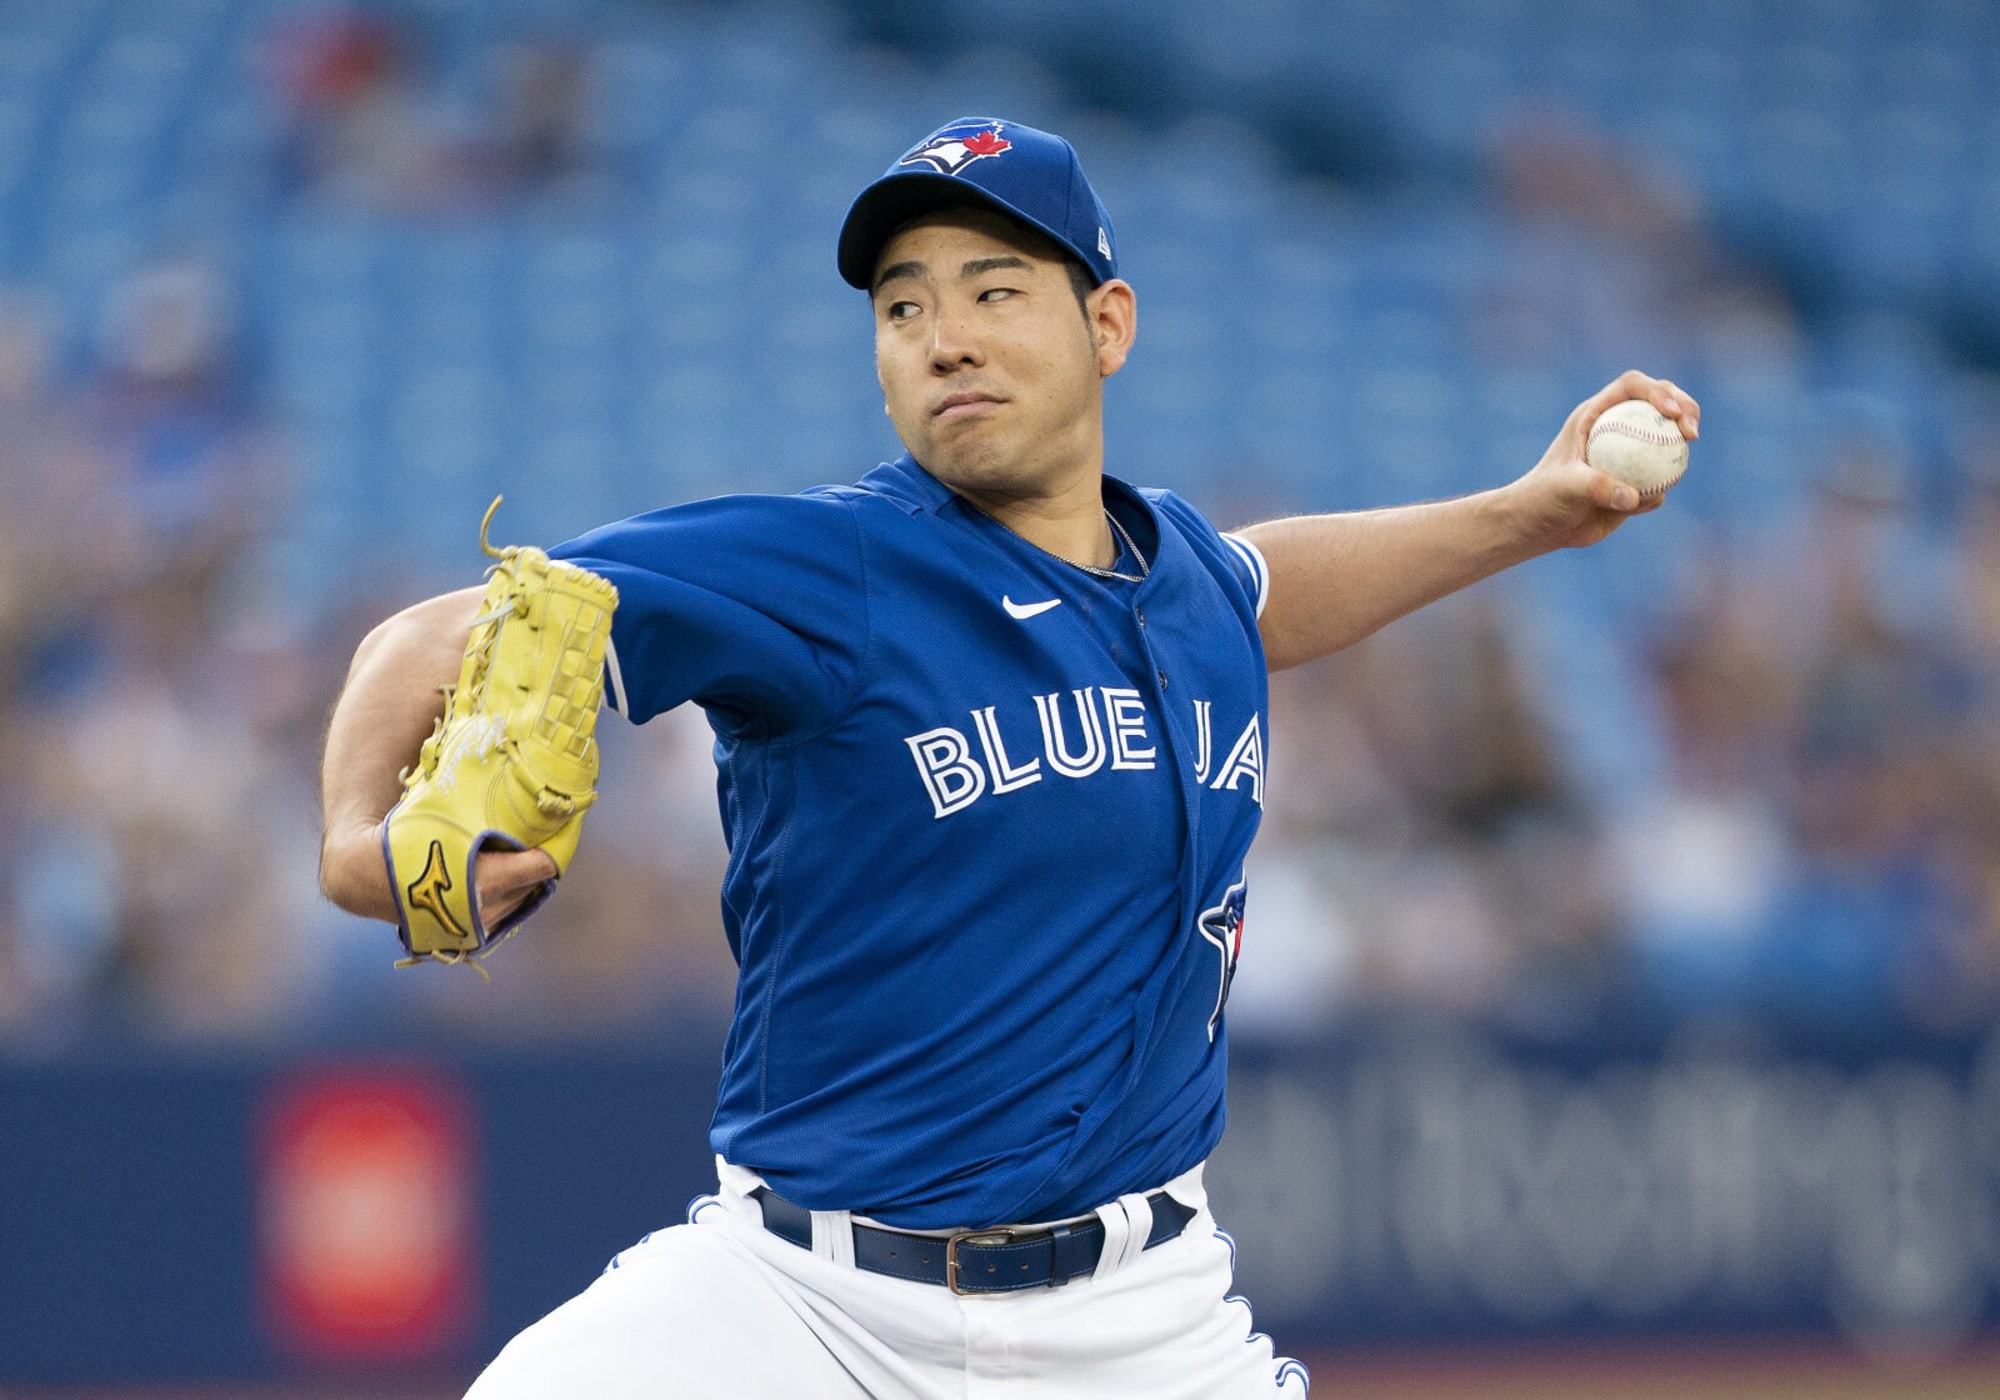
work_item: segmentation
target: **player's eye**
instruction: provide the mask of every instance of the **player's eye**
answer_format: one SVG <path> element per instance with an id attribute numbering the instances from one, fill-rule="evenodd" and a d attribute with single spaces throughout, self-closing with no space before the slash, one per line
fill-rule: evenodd
<path id="1" fill-rule="evenodd" d="M 888 319 L 895 321 L 906 320 L 918 314 L 920 309 L 917 303 L 910 301 L 904 300 L 890 303 L 887 307 L 885 313 Z"/>
<path id="2" fill-rule="evenodd" d="M 1016 294 L 1016 289 L 1004 287 L 997 287 L 985 290 L 980 295 L 979 300 L 983 302 L 992 302 L 1006 299 Z"/>

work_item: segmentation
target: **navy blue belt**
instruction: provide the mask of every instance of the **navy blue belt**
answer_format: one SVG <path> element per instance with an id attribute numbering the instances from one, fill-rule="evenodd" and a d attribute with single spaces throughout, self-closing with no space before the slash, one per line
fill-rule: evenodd
<path id="1" fill-rule="evenodd" d="M 1095 1270 L 1104 1247 L 1105 1227 L 1095 1216 L 1077 1225 L 1015 1226 L 963 1231 L 946 1236 L 919 1234 L 857 1223 L 852 1225 L 855 1267 L 904 1280 L 943 1285 L 958 1294 L 1001 1293 L 1040 1287 L 1057 1287 Z M 808 1251 L 813 1247 L 811 1213 L 762 1186 L 751 1193 L 761 1209 L 766 1229 Z M 1149 1249 L 1182 1233 L 1197 1211 L 1159 1190 L 1148 1197 L 1153 1223 L 1144 1247 Z"/>

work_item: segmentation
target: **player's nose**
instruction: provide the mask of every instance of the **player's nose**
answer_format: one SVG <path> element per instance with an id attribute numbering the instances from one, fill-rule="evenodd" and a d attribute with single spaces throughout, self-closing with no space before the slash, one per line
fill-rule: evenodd
<path id="1" fill-rule="evenodd" d="M 931 356 L 933 368 L 939 373 L 948 373 L 960 367 L 984 364 L 984 355 L 967 317 L 941 308 L 932 320 Z"/>

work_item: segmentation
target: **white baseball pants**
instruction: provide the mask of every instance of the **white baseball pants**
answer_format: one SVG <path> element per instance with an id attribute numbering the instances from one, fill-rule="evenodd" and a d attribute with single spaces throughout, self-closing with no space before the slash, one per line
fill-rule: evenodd
<path id="1" fill-rule="evenodd" d="M 720 1162 L 721 1191 L 693 1203 L 689 1224 L 656 1232 L 617 1256 L 593 1285 L 518 1335 L 475 1382 L 467 1400 L 658 1400 L 742 1400 L 759 1397 L 807 1400 L 1179 1400 L 1304 1400 L 1309 1380 L 1300 1363 L 1275 1356 L 1270 1339 L 1252 1330 L 1249 1304 L 1229 1295 L 1234 1249 L 1206 1208 L 1199 1167 L 1164 1188 L 1198 1212 L 1180 1236 L 1144 1251 L 1151 1210 L 1137 1195 L 1098 1209 L 1108 1233 L 1097 1272 L 1061 1287 L 962 1298 L 937 1285 L 904 1281 L 854 1269 L 847 1212 L 816 1212 L 811 1252 L 768 1232 L 750 1192 L 763 1183 L 753 1174 Z"/>

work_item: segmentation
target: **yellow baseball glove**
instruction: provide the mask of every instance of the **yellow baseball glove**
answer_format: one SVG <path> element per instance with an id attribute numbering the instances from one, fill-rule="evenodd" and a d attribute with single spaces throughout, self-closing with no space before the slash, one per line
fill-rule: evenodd
<path id="1" fill-rule="evenodd" d="M 544 849 L 561 875 L 577 848 L 584 811 L 595 801 L 599 759 L 594 733 L 602 696 L 604 659 L 618 593 L 607 580 L 531 547 L 492 548 L 486 530 L 501 501 L 497 497 L 481 522 L 480 549 L 494 559 L 483 604 L 471 630 L 457 685 L 446 689 L 447 710 L 423 745 L 417 765 L 403 772 L 404 794 L 382 823 L 382 842 L 399 911 L 399 934 L 409 955 L 399 966 L 430 960 L 452 963 L 483 957 L 548 898 L 556 882 L 549 880 L 489 930 L 478 907 L 473 864 L 482 848 Z"/>

